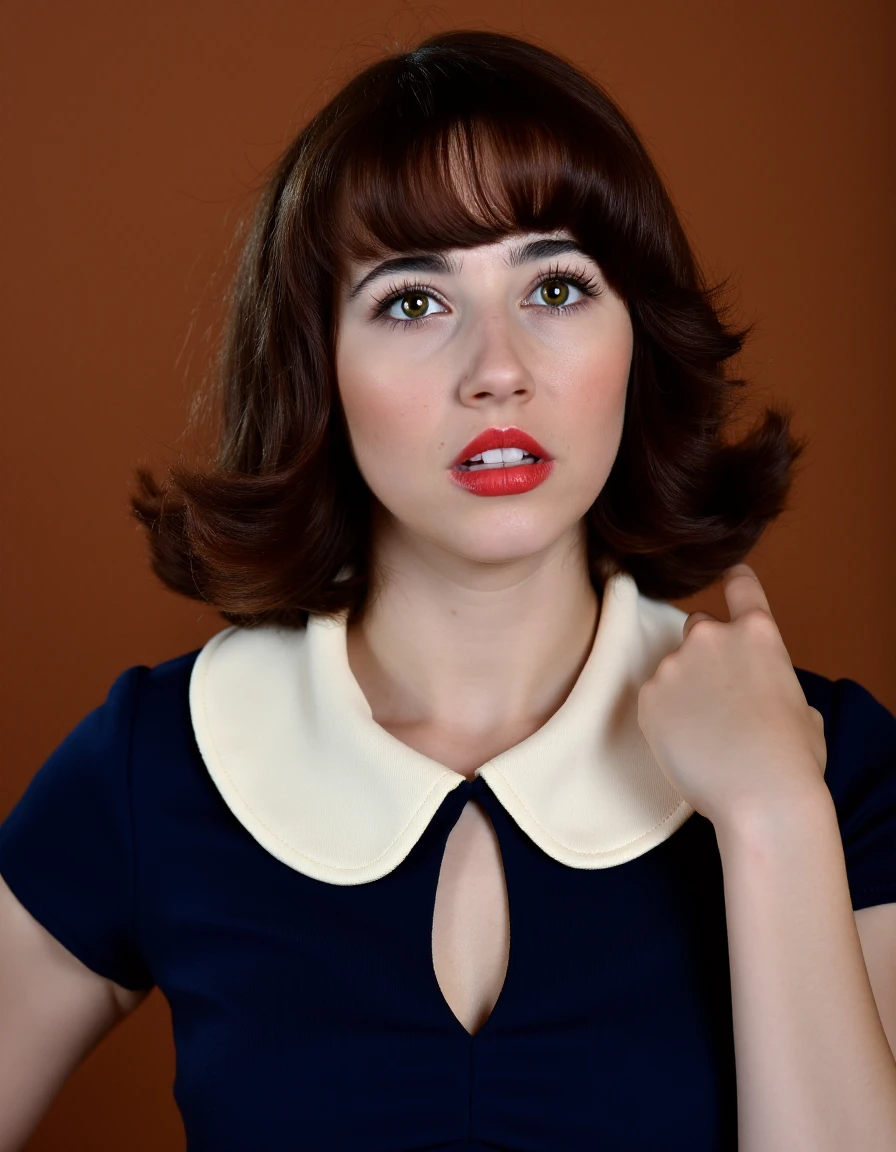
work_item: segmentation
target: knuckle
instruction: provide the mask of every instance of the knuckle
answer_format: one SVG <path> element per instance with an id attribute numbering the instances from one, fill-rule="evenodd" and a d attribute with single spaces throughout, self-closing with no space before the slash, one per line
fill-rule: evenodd
<path id="1" fill-rule="evenodd" d="M 669 652 L 659 662 L 654 673 L 654 677 L 650 678 L 654 681 L 659 677 L 667 678 L 675 667 L 677 663 L 674 652 Z"/>
<path id="2" fill-rule="evenodd" d="M 718 632 L 717 626 L 719 622 L 707 617 L 703 617 L 693 622 L 690 626 L 690 632 L 695 632 L 704 640 Z"/>
<path id="3" fill-rule="evenodd" d="M 750 633 L 762 638 L 770 638 L 777 637 L 778 630 L 774 620 L 770 614 L 761 608 L 751 608 L 740 617 L 741 626 L 747 629 Z"/>

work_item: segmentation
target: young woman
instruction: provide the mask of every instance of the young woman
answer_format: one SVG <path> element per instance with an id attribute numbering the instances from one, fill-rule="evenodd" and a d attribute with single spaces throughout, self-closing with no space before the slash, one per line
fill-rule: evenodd
<path id="1" fill-rule="evenodd" d="M 176 1094 L 191 1151 L 493 1149 L 544 1152 L 602 1149 L 882 1150 L 896 1143 L 896 954 L 896 719 L 860 684 L 793 668 L 757 574 L 740 562 L 784 505 L 801 447 L 775 408 L 742 440 L 727 434 L 742 382 L 723 371 L 747 334 L 726 325 L 640 139 L 599 85 L 559 57 L 508 35 L 454 31 L 366 68 L 308 124 L 275 167 L 244 248 L 221 367 L 221 444 L 214 470 L 175 469 L 162 486 L 142 470 L 133 506 L 148 530 L 155 571 L 170 588 L 216 605 L 229 625 L 201 649 L 152 668 L 130 667 L 41 769 L 0 829 L 5 941 L 2 1050 L 27 1053 L 0 1088 L 0 1149 L 17 1148 L 87 1046 L 158 986 L 170 1003 L 177 1051 Z M 73 1006 L 47 1041 L 34 988 L 49 974 Z M 722 578 L 730 621 L 669 604 Z M 61 949 L 36 967 L 26 944 L 46 929 Z"/>

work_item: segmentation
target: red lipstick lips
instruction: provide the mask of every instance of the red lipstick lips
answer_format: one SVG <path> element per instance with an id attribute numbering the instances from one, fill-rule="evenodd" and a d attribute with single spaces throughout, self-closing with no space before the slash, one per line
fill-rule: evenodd
<path id="1" fill-rule="evenodd" d="M 473 494 L 483 496 L 515 495 L 529 491 L 543 482 L 554 468 L 553 459 L 535 439 L 520 429 L 512 426 L 505 428 L 490 428 L 481 433 L 462 449 L 451 465 L 449 475 L 454 482 Z M 483 462 L 471 462 L 472 456 L 502 448 L 519 448 L 525 455 L 535 458 L 529 462 L 513 463 Z"/>

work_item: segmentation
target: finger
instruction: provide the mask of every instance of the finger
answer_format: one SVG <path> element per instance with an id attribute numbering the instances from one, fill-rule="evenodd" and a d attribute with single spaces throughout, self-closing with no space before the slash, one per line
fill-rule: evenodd
<path id="1" fill-rule="evenodd" d="M 688 634 L 695 623 L 699 620 L 705 619 L 720 622 L 718 618 L 707 612 L 703 611 L 697 611 L 690 614 L 683 625 L 682 642 L 686 639 Z"/>
<path id="2" fill-rule="evenodd" d="M 752 568 L 743 562 L 727 568 L 722 577 L 722 587 L 728 607 L 731 621 L 751 610 L 759 608 L 772 616 L 769 603 L 758 577 Z"/>

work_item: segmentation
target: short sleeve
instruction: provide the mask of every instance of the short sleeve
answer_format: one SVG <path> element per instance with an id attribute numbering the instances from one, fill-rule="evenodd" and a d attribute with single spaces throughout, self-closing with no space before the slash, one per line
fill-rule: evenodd
<path id="1" fill-rule="evenodd" d="M 863 686 L 847 677 L 833 681 L 829 712 L 825 719 L 828 759 L 825 777 L 837 810 L 849 884 L 854 909 L 896 901 L 896 717 Z"/>
<path id="2" fill-rule="evenodd" d="M 129 989 L 149 989 L 155 985 L 138 947 L 135 899 L 135 849 L 131 803 L 131 733 L 136 701 L 145 666 L 135 666 L 122 673 L 110 688 L 106 701 L 83 718 L 36 772 L 22 796 L 0 826 L 0 874 L 21 904 L 67 949 L 93 971 Z"/>

